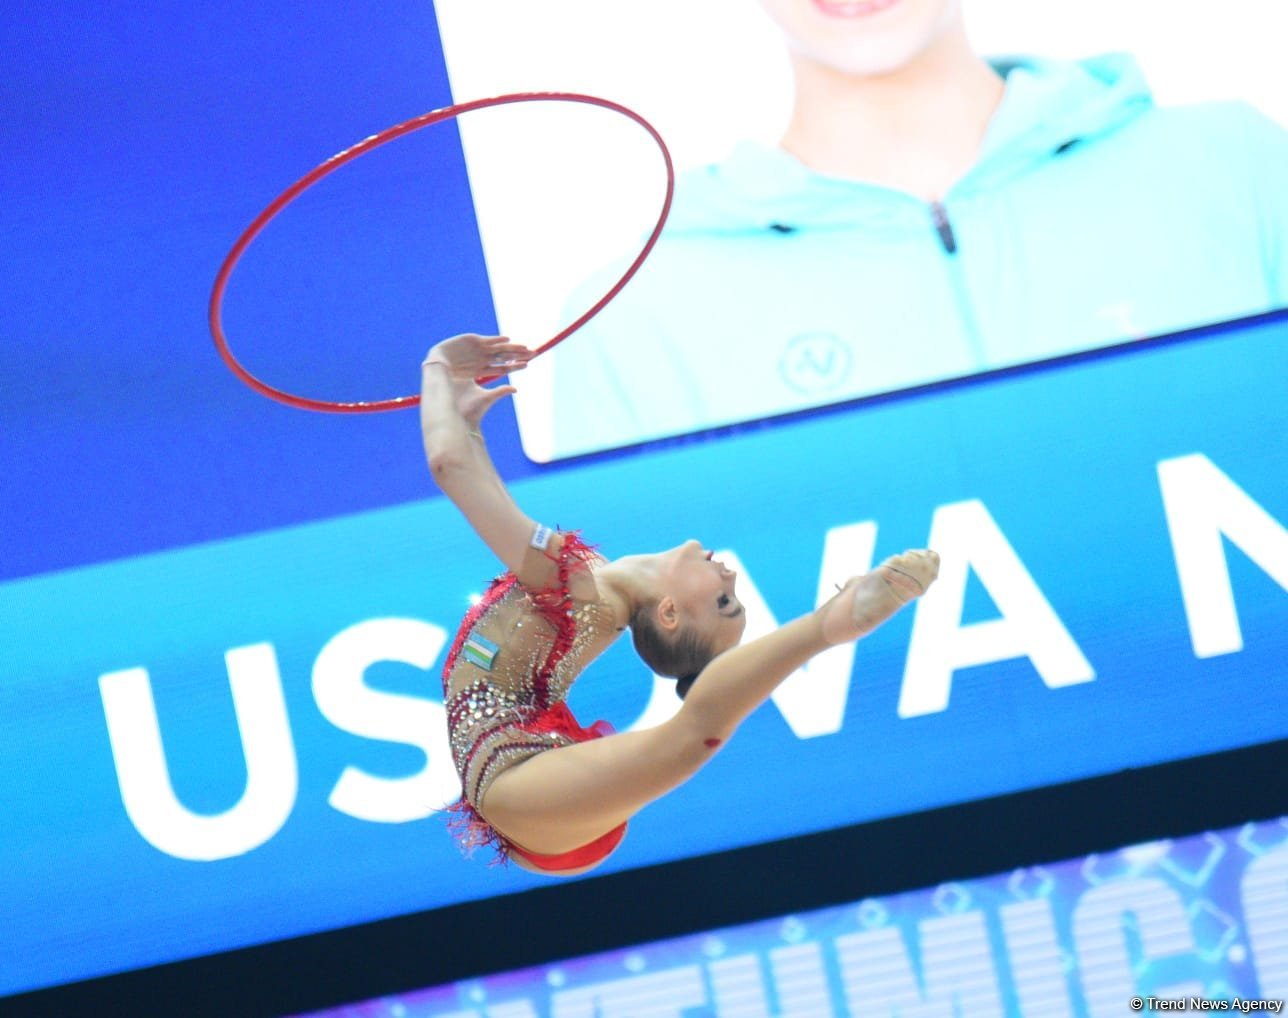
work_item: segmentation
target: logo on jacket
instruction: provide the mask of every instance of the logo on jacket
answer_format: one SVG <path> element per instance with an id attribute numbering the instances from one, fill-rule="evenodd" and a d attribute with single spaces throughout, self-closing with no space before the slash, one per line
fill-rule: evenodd
<path id="1" fill-rule="evenodd" d="M 789 340 L 780 359 L 779 368 L 783 381 L 792 389 L 803 394 L 818 394 L 837 388 L 850 378 L 853 367 L 854 355 L 848 343 L 834 333 L 821 331 L 812 331 L 795 336 Z"/>

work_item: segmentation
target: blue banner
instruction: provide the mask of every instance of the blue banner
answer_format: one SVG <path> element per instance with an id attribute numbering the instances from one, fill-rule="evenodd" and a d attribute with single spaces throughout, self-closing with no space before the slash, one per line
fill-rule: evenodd
<path id="1" fill-rule="evenodd" d="M 1288 377 L 1288 322 L 1274 318 L 1180 340 L 1149 344 L 755 427 L 715 442 L 678 443 L 518 481 L 513 493 L 535 519 L 581 530 L 610 556 L 667 547 L 694 535 L 738 563 L 751 632 L 810 610 L 833 581 L 905 547 L 934 545 L 945 558 L 941 581 L 925 600 L 852 650 L 833 651 L 790 680 L 695 780 L 638 816 L 605 873 L 1288 736 L 1284 662 L 1288 657 L 1288 458 L 1283 380 Z M 16 581 L 0 586 L 0 795 L 7 812 L 0 891 L 0 995 L 523 889 L 540 878 L 462 858 L 433 812 L 457 792 L 444 737 L 438 668 L 457 621 L 497 566 L 442 498 Z M 570 702 L 583 723 L 603 716 L 620 729 L 655 720 L 676 704 L 667 684 L 653 681 L 622 642 L 583 677 Z"/>

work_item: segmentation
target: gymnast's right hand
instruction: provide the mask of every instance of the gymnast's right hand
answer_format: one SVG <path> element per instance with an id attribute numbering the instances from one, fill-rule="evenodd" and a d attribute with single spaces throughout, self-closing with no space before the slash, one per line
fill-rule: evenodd
<path id="1" fill-rule="evenodd" d="M 439 342 L 430 349 L 423 363 L 426 368 L 435 364 L 443 366 L 454 380 L 469 382 L 481 378 L 513 373 L 526 367 L 533 354 L 524 346 L 513 343 L 506 337 L 463 334 Z"/>

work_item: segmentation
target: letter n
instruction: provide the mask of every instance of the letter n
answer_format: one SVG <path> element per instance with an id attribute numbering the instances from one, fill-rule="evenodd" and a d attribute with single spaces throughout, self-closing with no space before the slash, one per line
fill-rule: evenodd
<path id="1" fill-rule="evenodd" d="M 1288 591 L 1288 531 L 1204 455 L 1194 454 L 1159 462 L 1157 469 L 1193 651 L 1198 658 L 1205 658 L 1238 652 L 1244 647 L 1222 540 L 1228 539 L 1284 589 Z"/>

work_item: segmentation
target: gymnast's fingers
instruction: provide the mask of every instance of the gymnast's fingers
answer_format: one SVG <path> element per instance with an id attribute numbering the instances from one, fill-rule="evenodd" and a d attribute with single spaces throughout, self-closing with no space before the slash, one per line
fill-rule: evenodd
<path id="1" fill-rule="evenodd" d="M 486 414 L 494 404 L 504 397 L 511 396 L 517 391 L 513 386 L 503 385 L 488 389 L 484 389 L 479 405 L 479 416 Z"/>
<path id="2" fill-rule="evenodd" d="M 487 360 L 487 366 L 492 369 L 501 370 L 510 370 L 525 367 L 531 359 L 531 355 L 527 350 L 519 349 L 517 350 L 508 350 L 504 352 L 494 352 Z"/>

